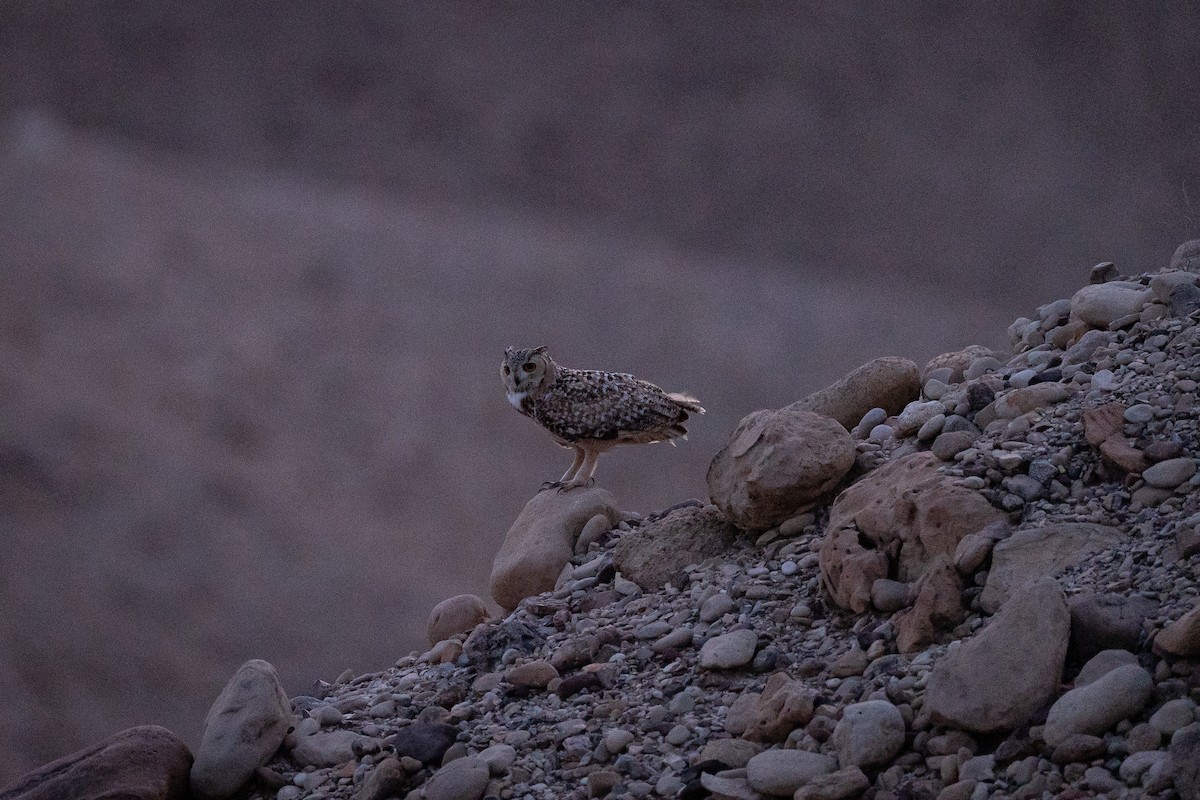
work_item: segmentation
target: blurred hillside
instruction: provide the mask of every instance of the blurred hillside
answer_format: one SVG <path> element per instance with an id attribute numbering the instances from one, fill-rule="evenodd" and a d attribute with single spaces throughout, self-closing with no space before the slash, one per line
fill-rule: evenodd
<path id="1" fill-rule="evenodd" d="M 1148 15 L 1096 4 L 1084 15 L 1050 4 L 1009 16 L 981 8 L 775 7 L 339 4 L 106 3 L 102 8 L 13 1 L 0 28 L 0 321 L 0 603 L 0 678 L 9 691 L 0 719 L 0 781 L 132 723 L 160 722 L 194 743 L 207 707 L 236 666 L 251 656 L 273 661 L 293 693 L 348 666 L 377 670 L 421 643 L 428 608 L 451 593 L 484 592 L 491 558 L 511 520 L 540 483 L 564 470 L 570 455 L 506 405 L 496 374 L 505 345 L 544 344 L 566 365 L 627 370 L 671 389 L 695 391 L 709 410 L 682 447 L 625 448 L 602 459 L 597 477 L 629 508 L 646 512 L 704 492 L 704 469 L 728 431 L 747 410 L 786 404 L 881 353 L 925 357 L 975 341 L 999 347 L 1010 319 L 1071 291 L 1094 262 L 1111 257 L 1130 272 L 1163 265 L 1178 242 L 1196 235 L 1200 15 L 1191 5 Z"/>

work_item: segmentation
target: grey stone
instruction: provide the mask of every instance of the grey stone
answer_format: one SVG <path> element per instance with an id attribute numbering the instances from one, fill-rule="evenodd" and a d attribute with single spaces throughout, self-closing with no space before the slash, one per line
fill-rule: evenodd
<path id="1" fill-rule="evenodd" d="M 905 724 L 901 712 L 891 703 L 884 700 L 871 700 L 850 705 L 844 709 L 842 718 L 835 728 L 831 741 L 837 753 L 839 767 L 872 767 L 887 764 L 899 753 L 905 742 Z"/>
<path id="2" fill-rule="evenodd" d="M 1092 523 L 1056 523 L 1044 527 L 1021 530 L 997 544 L 993 551 L 993 559 L 986 586 L 980 597 L 981 608 L 990 613 L 995 612 L 1010 594 L 1031 580 L 1044 575 L 1056 575 L 1068 567 L 1081 563 L 1096 553 L 1120 544 L 1125 538 L 1119 529 Z"/>
<path id="3" fill-rule="evenodd" d="M 744 666 L 752 660 L 757 647 L 758 637 L 753 630 L 738 630 L 730 633 L 720 635 L 706 641 L 700 651 L 700 667 L 707 669 L 730 669 Z"/>
<path id="4" fill-rule="evenodd" d="M 290 704 L 273 666 L 263 660 L 250 660 L 243 664 L 225 686 L 206 716 L 203 733 L 190 774 L 191 792 L 200 800 L 222 800 L 233 796 L 250 778 L 258 767 L 264 765 L 279 748 L 293 721 Z"/>
<path id="5" fill-rule="evenodd" d="M 425 785 L 424 790 L 426 800 L 478 800 L 482 797 L 490 779 L 489 763 L 477 756 L 466 756 L 450 762 L 436 771 Z"/>
<path id="6" fill-rule="evenodd" d="M 1132 717 L 1144 707 L 1153 689 L 1153 681 L 1149 673 L 1140 666 L 1128 665 L 1110 671 L 1088 685 L 1070 690 L 1057 700 L 1049 711 L 1042 736 L 1048 745 L 1055 747 L 1075 733 L 1101 735 L 1122 720 Z"/>
<path id="7" fill-rule="evenodd" d="M 754 756 L 746 764 L 746 776 L 751 787 L 760 792 L 774 796 L 790 797 L 799 788 L 817 776 L 830 773 L 837 767 L 832 757 L 816 753 L 798 750 L 771 749 Z"/>
<path id="8" fill-rule="evenodd" d="M 1197 467 L 1196 460 L 1191 458 L 1174 458 L 1159 462 L 1145 469 L 1142 473 L 1142 477 L 1148 485 L 1158 488 L 1169 489 L 1174 489 L 1188 480 L 1196 473 Z"/>

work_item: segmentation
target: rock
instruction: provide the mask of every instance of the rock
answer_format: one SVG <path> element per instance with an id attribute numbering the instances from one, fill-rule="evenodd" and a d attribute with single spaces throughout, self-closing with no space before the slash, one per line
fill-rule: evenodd
<path id="1" fill-rule="evenodd" d="M 884 700 L 872 700 L 849 705 L 844 710 L 842 718 L 835 728 L 831 741 L 836 750 L 839 766 L 875 767 L 887 764 L 899 753 L 905 742 L 905 724 L 901 712 L 891 703 Z"/>
<path id="2" fill-rule="evenodd" d="M 1065 660 L 1070 620 L 1064 594 L 1054 579 L 1045 577 L 1029 585 L 1011 598 L 989 624 L 934 665 L 927 685 L 925 708 L 937 724 L 979 733 L 991 733 L 1015 729 L 1055 694 Z"/>
<path id="3" fill-rule="evenodd" d="M 945 408 L 941 402 L 935 401 L 913 401 L 907 405 L 897 417 L 894 426 L 897 436 L 906 437 L 919 430 L 928 422 L 938 416 L 942 416 L 944 423 L 944 414 Z"/>
<path id="4" fill-rule="evenodd" d="M 744 777 L 726 777 L 710 774 L 705 772 L 701 774 L 701 784 L 716 800 L 761 800 L 761 795 L 749 785 L 748 780 Z"/>
<path id="5" fill-rule="evenodd" d="M 1137 714 L 1147 702 L 1153 689 L 1153 679 L 1142 666 L 1126 665 L 1112 670 L 1088 685 L 1070 690 L 1057 700 L 1049 711 L 1043 733 L 1044 740 L 1052 747 L 1057 747 L 1073 734 L 1080 733 L 1100 736 L 1121 721 Z"/>
<path id="6" fill-rule="evenodd" d="M 495 744 L 484 749 L 478 755 L 488 766 L 490 775 L 494 777 L 504 776 L 515 762 L 517 755 L 515 748 L 507 744 Z"/>
<path id="7" fill-rule="evenodd" d="M 985 588 L 980 597 L 981 606 L 987 613 L 994 613 L 1002 605 L 1012 592 L 1038 576 L 1054 576 L 1100 552 L 1119 545 L 1126 539 L 1119 529 L 1092 523 L 1057 523 L 1038 528 L 1021 530 L 997 544 L 993 551 L 992 565 Z"/>
<path id="8" fill-rule="evenodd" d="M 660 589 L 667 583 L 676 583 L 684 579 L 684 567 L 724 553 L 734 545 L 737 539 L 737 531 L 730 524 L 716 505 L 681 507 L 658 519 L 645 523 L 624 535 L 613 550 L 614 563 L 621 574 L 648 592 Z"/>
<path id="9" fill-rule="evenodd" d="M 1014 389 L 995 400 L 995 411 L 999 419 L 1013 419 L 1029 412 L 1062 402 L 1071 396 L 1072 390 L 1062 383 L 1040 383 L 1019 389 Z"/>
<path id="10" fill-rule="evenodd" d="M 757 634 L 751 630 L 737 630 L 730 633 L 715 636 L 704 643 L 700 651 L 700 667 L 706 669 L 731 669 L 744 666 L 752 661 L 758 642 Z"/>
<path id="11" fill-rule="evenodd" d="M 1111 463 L 1126 472 L 1138 474 L 1144 471 L 1150 463 L 1143 452 L 1123 437 L 1113 436 L 1100 444 L 1099 448 L 1102 455 Z"/>
<path id="12" fill-rule="evenodd" d="M 1096 330 L 1090 330 L 1083 326 L 1082 333 L 1073 344 L 1066 348 L 1062 357 L 1063 365 L 1082 364 L 1090 360 L 1098 349 L 1113 342 L 1116 334 L 1108 331 Z"/>
<path id="13" fill-rule="evenodd" d="M 396 734 L 387 739 L 386 743 L 393 748 L 398 758 L 410 757 L 424 764 L 439 764 L 450 747 L 457 740 L 458 728 L 447 724 L 418 722 L 400 729 Z"/>
<path id="14" fill-rule="evenodd" d="M 955 456 L 973 445 L 977 437 L 973 432 L 957 430 L 941 433 L 935 438 L 930 451 L 942 461 L 953 461 Z"/>
<path id="15" fill-rule="evenodd" d="M 1178 730 L 1193 723 L 1195 719 L 1195 705 L 1189 698 L 1178 698 L 1168 701 L 1152 714 L 1148 723 L 1161 733 L 1168 736 L 1172 735 Z"/>
<path id="16" fill-rule="evenodd" d="M 1160 655 L 1165 654 L 1187 658 L 1193 658 L 1200 655 L 1200 604 L 1169 624 L 1157 634 L 1153 642 L 1154 652 Z"/>
<path id="17" fill-rule="evenodd" d="M 937 630 L 950 628 L 960 623 L 965 615 L 960 600 L 962 585 L 958 572 L 945 554 L 937 554 L 915 587 L 916 599 L 912 607 L 896 616 L 893 620 L 896 630 L 896 647 L 902 653 L 911 653 L 934 642 Z"/>
<path id="18" fill-rule="evenodd" d="M 399 797 L 408 780 L 408 776 L 399 759 L 389 756 L 376 764 L 367 774 L 357 795 L 355 800 L 388 800 L 388 798 Z"/>
<path id="19" fill-rule="evenodd" d="M 1105 741 L 1099 737 L 1081 733 L 1071 735 L 1053 749 L 1051 759 L 1054 763 L 1063 764 L 1088 761 L 1101 755 L 1105 752 Z"/>
<path id="20" fill-rule="evenodd" d="M 728 613 L 734 610 L 735 606 L 734 602 L 726 592 L 719 592 L 706 600 L 701 606 L 699 614 L 701 622 L 711 623 L 719 619 Z"/>
<path id="21" fill-rule="evenodd" d="M 801 682 L 793 680 L 785 673 L 779 672 L 772 675 L 761 693 L 747 692 L 740 696 L 730 709 L 726 721 L 726 730 L 734 735 L 741 735 L 749 741 L 764 742 L 781 742 L 797 727 L 807 724 L 812 717 L 814 706 L 814 693 Z"/>
<path id="22" fill-rule="evenodd" d="M 1156 751 L 1134 752 L 1122 762 L 1119 769 L 1119 776 L 1128 786 L 1139 786 L 1143 775 L 1151 768 L 1161 763 L 1168 755 L 1164 752 Z"/>
<path id="23" fill-rule="evenodd" d="M 200 745 L 190 772 L 191 793 L 199 800 L 215 800 L 232 797 L 250 778 L 258 767 L 264 765 L 279 748 L 293 721 L 290 703 L 280 683 L 274 667 L 266 661 L 251 660 L 244 663 L 225 686 L 206 716 Z"/>
<path id="24" fill-rule="evenodd" d="M 1126 406 L 1116 402 L 1109 402 L 1099 406 L 1084 409 L 1082 417 L 1085 438 L 1088 443 L 1097 448 L 1104 442 L 1110 438 L 1121 434 Z"/>
<path id="25" fill-rule="evenodd" d="M 1137 283 L 1126 281 L 1112 281 L 1101 284 L 1093 284 L 1080 288 L 1071 299 L 1072 316 L 1085 322 L 1095 328 L 1108 328 L 1114 321 L 1138 313 L 1146 303 L 1150 302 L 1152 295 L 1151 291 Z"/>
<path id="26" fill-rule="evenodd" d="M 292 760 L 302 766 L 327 767 L 339 765 L 356 759 L 355 747 L 372 740 L 352 730 L 335 730 L 326 732 L 319 732 L 297 737 L 290 753 Z"/>
<path id="27" fill-rule="evenodd" d="M 1103 650 L 1091 657 L 1085 664 L 1076 678 L 1075 685 L 1077 687 L 1088 685 L 1114 669 L 1130 664 L 1137 665 L 1139 662 L 1136 655 L 1126 650 L 1120 649 Z"/>
<path id="28" fill-rule="evenodd" d="M 1149 285 L 1156 301 L 1163 304 L 1168 304 L 1173 290 L 1179 285 L 1184 284 L 1195 286 L 1197 281 L 1197 275 L 1191 272 L 1166 270 L 1151 276 Z"/>
<path id="29" fill-rule="evenodd" d="M 1181 729 L 1172 737 L 1168 750 L 1168 756 L 1174 770 L 1174 787 L 1182 800 L 1200 800 L 1200 722 Z"/>
<path id="30" fill-rule="evenodd" d="M 598 541 L 612 529 L 612 523 L 607 514 L 596 514 L 584 526 L 574 547 L 574 553 L 579 554 L 586 553 L 591 544 Z"/>
<path id="31" fill-rule="evenodd" d="M 1170 270 L 1180 270 L 1193 273 L 1200 273 L 1200 239 L 1194 239 L 1182 243 L 1173 253 L 1169 266 Z"/>
<path id="32" fill-rule="evenodd" d="M 1069 601 L 1071 616 L 1071 635 L 1070 652 L 1073 660 L 1085 660 L 1104 650 L 1115 649 L 1132 651 L 1137 649 L 1141 639 L 1144 621 L 1158 611 L 1158 603 L 1145 597 L 1087 592 L 1072 596 Z"/>
<path id="33" fill-rule="evenodd" d="M 487 620 L 489 616 L 486 606 L 480 598 L 471 594 L 461 594 L 442 601 L 435 606 L 430 615 L 427 627 L 427 635 L 430 645 L 434 645 L 457 634 L 468 633 L 479 623 Z"/>
<path id="34" fill-rule="evenodd" d="M 881 357 L 873 360 L 857 368 L 837 382 L 790 405 L 787 409 L 816 413 L 836 420 L 847 430 L 853 429 L 870 410 L 877 407 L 884 409 L 887 415 L 898 413 L 905 405 L 919 396 L 921 383 L 918 379 L 917 365 L 908 359 L 893 357 Z"/>
<path id="35" fill-rule="evenodd" d="M 44 765 L 26 774 L 0 791 L 0 800 L 187 800 L 189 796 L 189 771 L 193 759 L 186 745 L 168 730 L 155 726 L 139 726 L 122 731 L 99 743 Z"/>
<path id="36" fill-rule="evenodd" d="M 1196 473 L 1197 465 L 1195 459 L 1187 458 L 1174 458 L 1158 462 L 1142 471 L 1142 477 L 1148 485 L 1158 488 L 1173 489 L 1184 483 Z"/>
<path id="37" fill-rule="evenodd" d="M 425 800 L 478 800 L 482 798 L 490 778 L 488 763 L 478 756 L 466 756 L 450 762 L 433 774 L 424 787 Z"/>
<path id="38" fill-rule="evenodd" d="M 871 782 L 859 767 L 850 767 L 833 772 L 813 777 L 808 783 L 797 790 L 793 796 L 794 800 L 847 800 L 863 793 Z"/>
<path id="39" fill-rule="evenodd" d="M 1089 283 L 1095 284 L 1099 284 L 1114 280 L 1119 277 L 1119 272 L 1113 262 L 1100 262 L 1091 268 L 1089 272 Z"/>
<path id="40" fill-rule="evenodd" d="M 505 673 L 505 679 L 511 684 L 518 687 L 544 689 L 555 678 L 559 677 L 559 672 L 552 664 L 544 660 L 535 660 L 511 667 Z"/>
<path id="41" fill-rule="evenodd" d="M 1174 317 L 1185 317 L 1193 314 L 1196 310 L 1200 310 L 1200 287 L 1187 284 L 1182 284 L 1174 287 L 1170 292 L 1169 305 L 1170 315 Z"/>
<path id="42" fill-rule="evenodd" d="M 909 605 L 916 598 L 915 585 L 882 578 L 873 581 L 871 589 L 871 604 L 877 610 L 887 613 L 897 611 Z"/>
<path id="43" fill-rule="evenodd" d="M 763 750 L 762 745 L 743 739 L 719 739 L 709 741 L 700 752 L 700 762 L 712 760 L 718 761 L 730 768 L 740 768 L 745 766 L 749 760 Z"/>
<path id="44" fill-rule="evenodd" d="M 955 567 L 961 575 L 971 575 L 980 567 L 991 553 L 996 541 L 992 536 L 981 533 L 973 533 L 962 538 L 956 548 L 953 557 Z"/>
<path id="45" fill-rule="evenodd" d="M 927 362 L 920 372 L 920 384 L 926 383 L 937 370 L 949 369 L 950 373 L 943 381 L 948 384 L 962 383 L 967 368 L 977 360 L 993 356 L 993 351 L 989 348 L 979 345 L 971 345 L 961 350 L 944 353 L 935 356 Z"/>
<path id="46" fill-rule="evenodd" d="M 904 456 L 881 466 L 841 493 L 831 508 L 830 517 L 819 552 L 822 581 L 837 604 L 861 614 L 870 607 L 872 584 L 880 578 L 892 578 L 904 582 L 916 582 L 939 553 L 951 558 L 962 538 L 1006 517 L 981 495 L 938 471 L 940 461 L 932 453 L 924 452 Z M 895 553 L 895 567 L 889 565 L 888 552 Z"/>
<path id="47" fill-rule="evenodd" d="M 524 598 L 554 589 L 556 579 L 573 554 L 574 543 L 586 523 L 598 514 L 606 515 L 613 526 L 621 519 L 614 497 L 609 492 L 598 488 L 580 488 L 564 492 L 549 490 L 540 492 L 529 501 L 508 532 L 494 560 L 490 581 L 490 590 L 494 599 L 504 610 L 511 611 Z"/>
<path id="48" fill-rule="evenodd" d="M 759 530 L 772 527 L 804 510 L 839 484 L 853 465 L 855 456 L 854 441 L 841 425 L 829 417 L 788 407 L 777 411 L 756 411 L 744 418 L 711 463 L 706 477 L 711 499 L 732 523 L 743 530 Z"/>
<path id="49" fill-rule="evenodd" d="M 830 773 L 837 767 L 832 757 L 816 753 L 797 750 L 773 749 L 758 754 L 751 758 L 746 765 L 746 775 L 751 787 L 760 792 L 777 797 L 790 797 L 799 788 L 817 776 Z"/>

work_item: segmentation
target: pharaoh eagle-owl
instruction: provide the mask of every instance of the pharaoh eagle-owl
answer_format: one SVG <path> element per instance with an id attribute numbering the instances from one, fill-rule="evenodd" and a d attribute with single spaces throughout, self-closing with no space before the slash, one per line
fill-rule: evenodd
<path id="1" fill-rule="evenodd" d="M 528 349 L 507 348 L 501 366 L 502 379 L 510 403 L 519 411 L 547 429 L 558 444 L 574 450 L 575 457 L 571 466 L 558 481 L 547 485 L 567 490 L 588 484 L 592 480 L 599 454 L 621 444 L 653 443 L 687 437 L 684 425 L 691 413 L 705 413 L 697 399 L 685 394 L 665 392 L 657 386 L 628 374 L 566 368 L 559 365 L 548 355 L 546 346 Z"/>

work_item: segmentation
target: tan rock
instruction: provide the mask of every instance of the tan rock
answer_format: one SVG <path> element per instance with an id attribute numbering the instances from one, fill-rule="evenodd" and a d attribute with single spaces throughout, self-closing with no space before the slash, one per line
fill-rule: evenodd
<path id="1" fill-rule="evenodd" d="M 1092 523 L 1059 523 L 1019 531 L 996 545 L 986 585 L 980 597 L 981 608 L 989 613 L 994 613 L 1014 591 L 1039 576 L 1053 576 L 1074 565 L 1081 563 L 1096 553 L 1119 545 L 1125 538 L 1119 529 Z"/>
<path id="2" fill-rule="evenodd" d="M 790 405 L 787 409 L 808 411 L 835 419 L 848 431 L 856 426 L 865 414 L 873 408 L 882 408 L 890 415 L 897 413 L 920 394 L 917 365 L 908 359 L 896 357 L 880 357 L 859 367 L 837 382 Z"/>
<path id="3" fill-rule="evenodd" d="M 853 441 L 843 426 L 829 417 L 788 407 L 777 411 L 756 411 L 744 418 L 710 464 L 707 481 L 711 499 L 732 523 L 743 530 L 762 530 L 778 524 L 804 510 L 841 483 L 854 463 L 855 449 Z"/>
<path id="4" fill-rule="evenodd" d="M 995 413 L 999 419 L 1013 419 L 1029 412 L 1062 402 L 1071 396 L 1072 390 L 1062 383 L 1047 382 L 1011 390 L 995 400 Z"/>
<path id="5" fill-rule="evenodd" d="M 192 757 L 186 745 L 168 730 L 155 726 L 141 726 L 122 731 L 97 744 L 49 763 L 26 774 L 0 791 L 2 800 L 105 800 L 115 798 L 123 800 L 185 800 L 189 797 L 188 778 Z"/>
<path id="6" fill-rule="evenodd" d="M 1157 654 L 1189 658 L 1200 656 L 1200 604 L 1178 619 L 1170 623 L 1158 633 L 1153 642 L 1153 649 Z"/>
<path id="7" fill-rule="evenodd" d="M 614 526 L 621 518 L 613 495 L 599 488 L 579 488 L 562 492 L 552 489 L 540 492 L 529 501 L 508 532 L 494 560 L 490 582 L 491 595 L 501 607 L 511 612 L 522 599 L 543 592 L 553 590 L 557 577 L 572 556 L 574 543 L 588 521 L 598 514 L 606 514 Z"/>
<path id="8" fill-rule="evenodd" d="M 544 660 L 536 660 L 510 667 L 505 673 L 505 679 L 514 686 L 529 688 L 545 688 L 554 678 L 559 677 L 559 672 L 553 665 Z"/>
<path id="9" fill-rule="evenodd" d="M 744 692 L 731 705 L 726 715 L 725 730 L 735 736 L 743 736 L 747 741 L 762 742 L 782 742 L 794 728 L 807 724 L 813 714 L 815 694 L 800 682 L 792 680 L 786 673 L 779 672 L 772 675 L 761 693 L 750 691 Z"/>
<path id="10" fill-rule="evenodd" d="M 1070 618 L 1064 594 L 1054 578 L 1042 578 L 1019 591 L 984 628 L 934 665 L 927 688 L 925 706 L 934 723 L 966 731 L 987 734 L 1011 730 L 1028 721 L 1032 714 L 1055 694 L 1061 677 L 1069 639 Z"/>
<path id="11" fill-rule="evenodd" d="M 1125 472 L 1140 474 L 1149 466 L 1149 462 L 1144 453 L 1133 445 L 1130 441 L 1120 436 L 1113 436 L 1100 444 L 1099 449 L 1102 455 L 1110 462 Z"/>
<path id="12" fill-rule="evenodd" d="M 994 352 L 989 348 L 979 345 L 971 345 L 961 350 L 944 353 L 934 356 L 920 371 L 920 384 L 924 385 L 933 371 L 948 367 L 951 371 L 950 379 L 944 382 L 950 384 L 963 382 L 966 369 L 975 361 L 981 358 L 993 356 Z"/>
<path id="13" fill-rule="evenodd" d="M 951 628 L 962 621 L 965 613 L 961 603 L 962 584 L 958 572 L 947 556 L 938 554 L 916 586 L 916 599 L 912 607 L 896 615 L 893 620 L 897 630 L 896 646 L 901 653 L 915 652 L 934 642 L 937 630 Z"/>
<path id="14" fill-rule="evenodd" d="M 430 615 L 427 627 L 427 634 L 430 646 L 436 644 L 457 634 L 468 633 L 478 624 L 487 620 L 489 615 L 483 600 L 472 594 L 461 594 L 442 601 L 435 606 Z"/>
<path id="15" fill-rule="evenodd" d="M 902 582 L 917 582 L 937 555 L 952 556 L 963 537 L 1007 518 L 981 495 L 938 472 L 939 459 L 929 451 L 901 457 L 875 470 L 840 494 L 831 510 L 827 531 L 819 552 L 822 581 L 837 604 L 860 613 L 869 608 L 871 587 L 875 580 L 890 576 Z"/>
<path id="16" fill-rule="evenodd" d="M 190 773 L 191 793 L 200 800 L 222 800 L 233 796 L 250 778 L 258 767 L 264 765 L 279 748 L 293 720 L 290 703 L 271 664 L 262 660 L 250 660 L 243 664 L 226 685 L 207 714 L 201 739 Z"/>
<path id="17" fill-rule="evenodd" d="M 1122 431 L 1126 406 L 1116 402 L 1110 402 L 1100 406 L 1084 409 L 1082 417 L 1085 438 L 1090 445 L 1097 448 L 1105 441 L 1115 435 L 1119 435 Z"/>
<path id="18" fill-rule="evenodd" d="M 684 567 L 724 553 L 737 542 L 737 532 L 716 505 L 678 509 L 659 519 L 643 524 L 624 535 L 613 551 L 614 564 L 623 576 L 639 585 L 644 591 L 656 591 L 667 583 L 676 582 L 684 576 Z"/>

